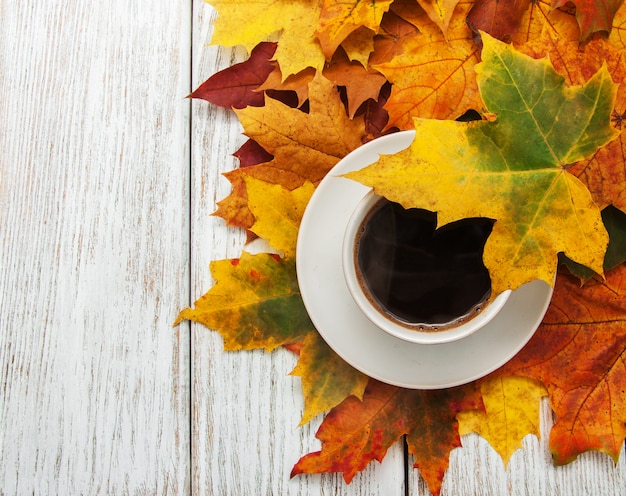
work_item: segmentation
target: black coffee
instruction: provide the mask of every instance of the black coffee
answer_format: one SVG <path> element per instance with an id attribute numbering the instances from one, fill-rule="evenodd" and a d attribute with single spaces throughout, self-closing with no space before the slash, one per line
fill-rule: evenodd
<path id="1" fill-rule="evenodd" d="M 465 219 L 436 229 L 436 213 L 420 209 L 405 209 L 396 203 L 381 199 L 368 214 L 361 225 L 355 246 L 356 254 L 357 273 L 366 294 L 370 293 L 375 306 L 407 325 L 422 324 L 435 330 L 442 324 L 456 321 L 480 310 L 480 305 L 487 299 L 491 290 L 490 277 L 482 261 L 484 245 L 492 229 L 493 221 L 483 218 Z"/>

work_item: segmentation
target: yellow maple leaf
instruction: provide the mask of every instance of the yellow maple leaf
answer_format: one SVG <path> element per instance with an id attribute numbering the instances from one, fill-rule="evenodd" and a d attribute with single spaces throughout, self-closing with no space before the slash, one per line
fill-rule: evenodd
<path id="1" fill-rule="evenodd" d="M 383 15 L 388 9 L 393 0 L 356 0 L 339 2 L 335 0 L 321 0 L 321 8 L 319 24 L 316 32 L 326 58 L 330 59 L 337 48 L 346 38 L 350 34 L 360 27 L 365 27 L 376 33 L 379 28 Z"/>
<path id="2" fill-rule="evenodd" d="M 255 217 L 255 221 L 250 230 L 262 238 L 267 240 L 273 248 L 281 251 L 285 257 L 290 258 L 295 256 L 297 236 L 301 219 L 307 204 L 315 189 L 312 183 L 307 181 L 300 187 L 293 190 L 289 190 L 280 185 L 264 182 L 244 174 L 243 178 L 246 186 L 248 201 L 248 206 Z"/>
<path id="3" fill-rule="evenodd" d="M 440 28 L 445 38 L 447 38 L 447 31 L 453 14 L 456 7 L 460 0 L 417 0 L 419 4 L 427 14 L 430 19 Z"/>
<path id="4" fill-rule="evenodd" d="M 300 425 L 304 425 L 319 414 L 327 411 L 339 404 L 347 397 L 352 395 L 361 400 L 370 377 L 355 369 L 336 354 L 324 341 L 317 332 L 311 332 L 305 336 L 297 365 L 290 374 L 301 377 L 305 407 Z"/>
<path id="5" fill-rule="evenodd" d="M 315 36 L 315 30 L 320 13 L 320 6 L 318 0 L 299 0 L 288 2 L 277 0 L 205 0 L 217 10 L 218 16 L 215 22 L 211 43 L 227 46 L 243 45 L 250 52 L 259 42 L 268 40 L 273 35 L 279 37 L 279 43 L 274 58 L 279 64 L 283 78 L 310 67 L 321 71 L 326 61 L 320 45 Z"/>
<path id="6" fill-rule="evenodd" d="M 473 410 L 460 412 L 457 416 L 460 435 L 476 432 L 486 439 L 502 458 L 506 467 L 515 450 L 522 447 L 522 439 L 529 434 L 540 436 L 540 399 L 547 394 L 546 388 L 539 382 L 525 377 L 509 376 L 487 380 L 480 385 L 485 411 Z"/>

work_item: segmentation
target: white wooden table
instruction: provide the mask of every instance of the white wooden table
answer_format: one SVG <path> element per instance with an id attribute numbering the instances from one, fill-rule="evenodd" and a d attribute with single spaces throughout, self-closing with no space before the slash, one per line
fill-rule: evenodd
<path id="1" fill-rule="evenodd" d="M 288 375 L 296 360 L 288 351 L 224 353 L 219 334 L 188 323 L 172 328 L 176 315 L 210 287 L 209 261 L 241 254 L 243 234 L 226 228 L 221 220 L 209 215 L 230 189 L 221 173 L 237 166 L 232 154 L 245 139 L 233 114 L 184 97 L 214 72 L 244 58 L 245 53 L 208 47 L 212 8 L 200 0 L 111 0 L 103 2 L 4 0 L 0 9 L 0 495 L 178 494 L 225 495 L 427 495 L 428 491 L 416 471 L 407 469 L 403 447 L 392 448 L 382 464 L 373 463 L 348 486 L 337 474 L 289 477 L 291 468 L 301 455 L 320 448 L 313 436 L 321 419 L 298 429 L 302 406 L 299 379 Z M 454 450 L 442 492 L 447 495 L 626 495 L 626 467 L 623 456 L 617 468 L 607 456 L 589 452 L 567 467 L 553 467 L 545 440 L 528 436 L 506 469 L 490 446 L 477 436 L 466 436 L 463 449 Z M 543 438 L 553 420 L 544 404 Z"/>

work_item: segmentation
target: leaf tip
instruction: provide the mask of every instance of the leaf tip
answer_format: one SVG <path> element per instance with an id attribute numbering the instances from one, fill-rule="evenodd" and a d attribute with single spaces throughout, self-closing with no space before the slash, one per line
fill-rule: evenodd
<path id="1" fill-rule="evenodd" d="M 192 310 L 190 309 L 192 308 L 185 308 L 185 309 L 181 311 L 177 317 L 172 325 L 173 328 L 178 326 L 183 320 L 188 320 L 189 315 Z"/>

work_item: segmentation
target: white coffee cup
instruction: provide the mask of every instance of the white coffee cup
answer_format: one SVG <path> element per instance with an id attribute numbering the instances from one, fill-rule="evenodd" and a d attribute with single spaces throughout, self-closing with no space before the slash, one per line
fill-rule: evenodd
<path id="1" fill-rule="evenodd" d="M 344 234 L 342 250 L 342 264 L 345 281 L 352 297 L 362 313 L 366 315 L 369 320 L 382 330 L 402 340 L 422 344 L 438 344 L 450 342 L 462 339 L 478 331 L 493 319 L 503 307 L 511 292 L 507 291 L 476 306 L 468 313 L 452 321 L 433 324 L 414 322 L 408 323 L 400 320 L 388 312 L 380 305 L 375 304 L 371 295 L 367 294 L 357 271 L 356 254 L 355 244 L 364 220 L 368 214 L 381 198 L 371 191 L 360 201 L 351 216 Z"/>

